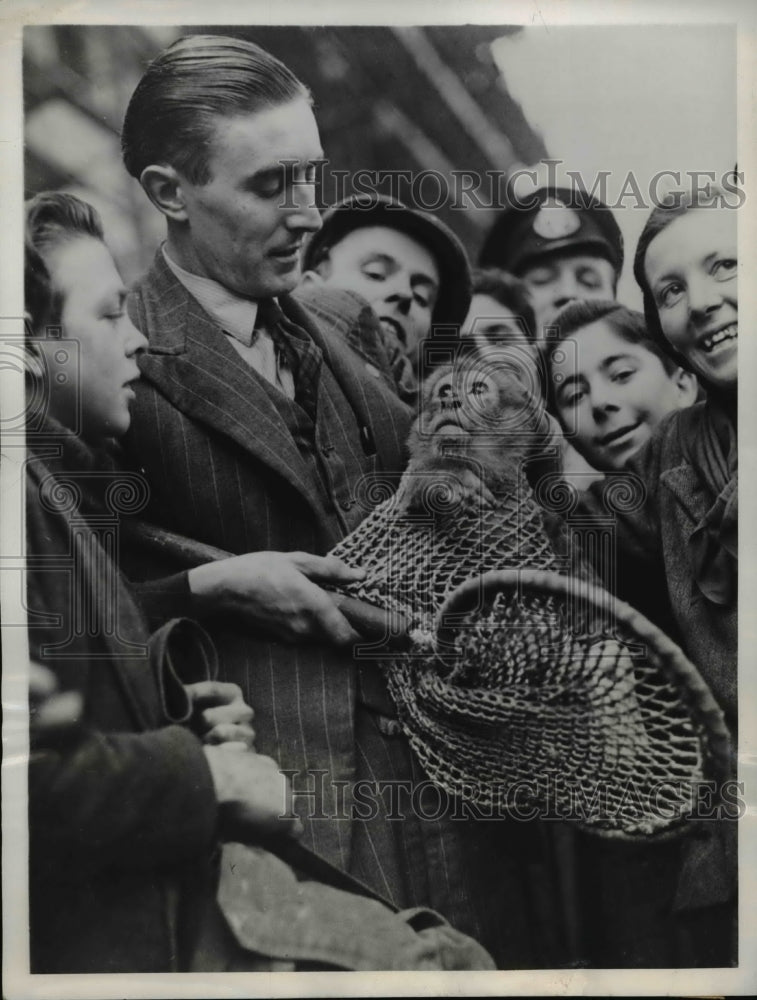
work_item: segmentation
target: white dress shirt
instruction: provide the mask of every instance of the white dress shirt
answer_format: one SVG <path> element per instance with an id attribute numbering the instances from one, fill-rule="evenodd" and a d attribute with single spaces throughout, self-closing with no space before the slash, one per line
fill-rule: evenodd
<path id="1" fill-rule="evenodd" d="M 258 310 L 258 302 L 240 297 L 215 280 L 186 271 L 170 257 L 164 243 L 162 250 L 166 263 L 177 279 L 215 321 L 219 325 L 229 341 L 243 360 L 268 381 L 282 391 L 292 400 L 295 396 L 294 378 L 284 356 L 278 349 L 269 332 L 262 327 L 254 328 Z"/>

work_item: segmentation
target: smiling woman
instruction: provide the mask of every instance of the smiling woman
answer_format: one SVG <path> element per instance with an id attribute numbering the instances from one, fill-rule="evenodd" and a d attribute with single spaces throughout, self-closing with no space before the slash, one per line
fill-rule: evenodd
<path id="1" fill-rule="evenodd" d="M 734 213 L 713 195 L 684 198 L 652 210 L 636 249 L 634 272 L 644 295 L 647 328 L 654 342 L 676 363 L 695 372 L 707 390 L 707 400 L 666 415 L 653 436 L 630 461 L 628 468 L 642 479 L 646 490 L 640 510 L 616 512 L 620 541 L 656 560 L 661 548 L 670 599 L 687 651 L 718 695 L 727 717 L 735 724 L 737 625 L 736 609 L 738 468 L 736 399 L 737 395 L 736 337 L 738 308 Z"/>
<path id="2" fill-rule="evenodd" d="M 737 348 L 736 216 L 716 195 L 683 198 L 654 210 L 647 221 L 636 251 L 634 273 L 643 293 L 647 325 L 653 339 L 676 363 L 696 373 L 707 390 L 707 400 L 667 415 L 647 443 L 628 462 L 639 489 L 639 503 L 631 511 L 612 503 L 613 477 L 605 484 L 594 484 L 580 502 L 581 514 L 606 519 L 608 510 L 614 510 L 618 565 L 610 568 L 613 576 L 626 585 L 625 597 L 645 608 L 656 573 L 663 569 L 670 606 L 682 645 L 714 693 L 730 727 L 737 727 L 738 563 L 738 458 L 736 424 Z M 684 839 L 675 900 L 676 932 L 686 951 L 682 964 L 716 966 L 736 964 L 737 824 L 724 819 L 701 825 L 696 838 Z M 666 614 L 659 606 L 651 614 Z"/>
<path id="3" fill-rule="evenodd" d="M 635 271 L 645 295 L 646 310 L 656 316 L 656 326 L 672 350 L 707 384 L 725 391 L 735 390 L 737 375 L 737 341 L 738 333 L 736 220 L 731 208 L 706 203 L 667 217 L 667 225 L 655 232 L 656 226 L 666 220 L 665 214 L 652 216 L 639 246 Z"/>

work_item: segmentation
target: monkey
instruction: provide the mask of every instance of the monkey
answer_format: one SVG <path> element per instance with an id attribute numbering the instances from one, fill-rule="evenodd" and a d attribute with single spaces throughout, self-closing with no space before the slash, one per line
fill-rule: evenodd
<path id="1" fill-rule="evenodd" d="M 507 354 L 482 358 L 464 342 L 453 361 L 436 367 L 423 379 L 419 412 L 408 438 L 410 460 L 395 495 L 381 502 L 352 534 L 336 546 L 333 554 L 367 571 L 361 590 L 364 599 L 429 623 L 445 598 L 460 583 L 489 569 L 528 566 L 543 569 L 559 569 L 561 557 L 567 556 L 567 541 L 561 536 L 552 537 L 525 475 L 526 460 L 551 440 L 552 428 L 540 396 L 531 392 L 517 365 L 509 362 Z"/>
<path id="2" fill-rule="evenodd" d="M 436 643 L 446 601 L 461 586 L 493 570 L 544 569 L 585 580 L 597 579 L 575 549 L 562 517 L 545 511 L 526 475 L 527 461 L 550 445 L 555 435 L 542 400 L 511 355 L 505 350 L 483 355 L 463 349 L 428 373 L 421 384 L 420 410 L 408 438 L 410 461 L 395 495 L 387 496 L 331 553 L 366 572 L 356 591 L 361 599 L 407 619 L 412 653 L 393 657 L 385 664 L 388 686 L 408 735 L 426 767 L 446 755 L 455 761 L 455 747 L 429 749 L 427 727 L 439 725 L 445 710 L 435 698 L 445 680 L 444 649 Z M 610 777 L 626 766 L 630 747 L 644 752 L 648 739 L 634 687 L 635 665 L 623 645 L 601 635 L 588 635 L 577 676 L 568 666 L 561 682 L 542 670 L 539 659 L 523 660 L 520 632 L 492 631 L 485 660 L 480 659 L 480 641 L 488 626 L 482 632 L 461 625 L 452 642 L 462 682 L 451 680 L 445 690 L 456 693 L 449 733 L 456 732 L 484 705 L 486 717 L 507 720 L 498 731 L 494 726 L 488 735 L 474 726 L 462 743 L 487 753 L 510 753 L 515 733 L 526 734 L 540 761 L 559 760 L 553 732 L 571 725 L 578 756 L 591 748 L 594 772 Z M 571 630 L 553 631 L 552 612 L 537 602 L 528 613 L 534 648 L 550 636 L 545 662 L 575 655 Z M 554 718 L 552 725 L 536 724 L 533 714 L 535 705 Z M 488 613 L 485 602 L 477 612 L 483 621 Z M 483 769 L 480 774 L 490 781 L 498 776 Z M 426 717 L 427 698 L 436 706 Z"/>
<path id="3" fill-rule="evenodd" d="M 455 515 L 461 505 L 482 504 L 488 507 L 496 505 L 498 495 L 517 490 L 526 461 L 554 439 L 554 423 L 547 414 L 540 395 L 534 391 L 517 356 L 504 351 L 482 355 L 474 350 L 460 355 L 455 363 L 443 365 L 431 372 L 422 385 L 420 412 L 411 430 L 408 442 L 410 461 L 400 487 L 401 506 L 404 510 L 420 512 L 437 502 L 435 511 L 441 519 Z"/>

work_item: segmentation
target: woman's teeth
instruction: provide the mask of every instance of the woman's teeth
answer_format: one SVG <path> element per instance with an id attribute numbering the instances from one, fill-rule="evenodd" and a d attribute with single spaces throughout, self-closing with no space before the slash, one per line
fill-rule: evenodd
<path id="1" fill-rule="evenodd" d="M 701 348 L 707 353 L 711 352 L 717 346 L 727 340 L 731 340 L 737 338 L 737 324 L 734 323 L 714 333 L 703 338 L 700 344 Z"/>

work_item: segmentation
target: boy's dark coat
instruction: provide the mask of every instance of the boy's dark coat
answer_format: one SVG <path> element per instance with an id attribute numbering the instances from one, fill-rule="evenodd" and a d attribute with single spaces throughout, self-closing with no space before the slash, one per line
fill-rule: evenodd
<path id="1" fill-rule="evenodd" d="M 54 672 L 61 690 L 81 692 L 86 710 L 80 727 L 58 734 L 32 732 L 29 785 L 31 968 L 32 973 L 153 972 L 178 970 L 189 955 L 187 894 L 205 893 L 216 826 L 216 802 L 212 779 L 199 740 L 181 725 L 167 725 L 156 674 L 147 657 L 148 630 L 142 616 L 93 531 L 82 518 L 92 471 L 68 468 L 65 480 L 82 489 L 82 502 L 68 510 L 69 492 L 52 490 L 53 475 L 43 462 L 33 458 L 27 465 L 28 610 L 31 658 Z M 105 626 L 108 601 L 116 612 L 117 629 L 111 635 Z M 90 608 L 79 628 L 75 612 Z"/>

